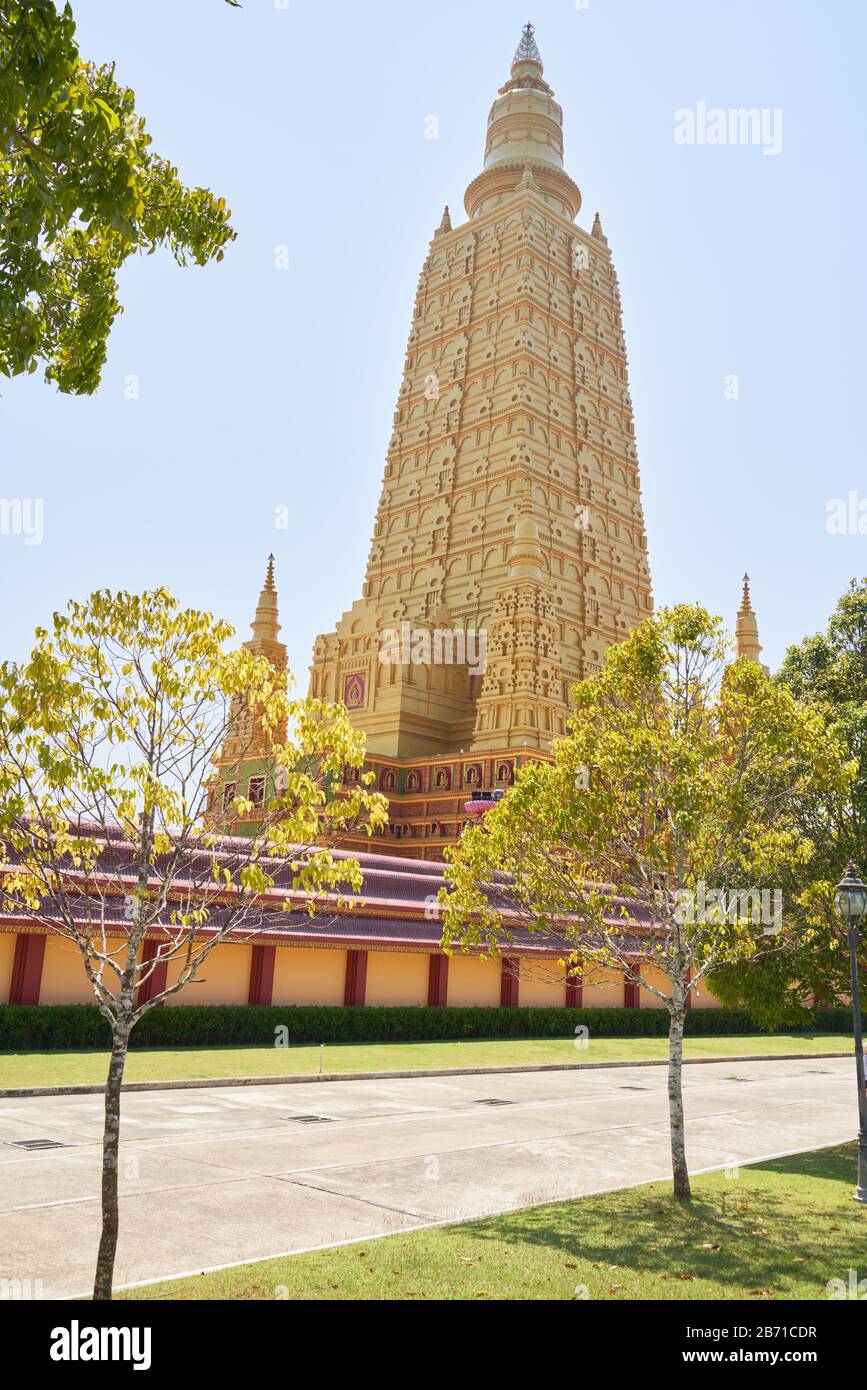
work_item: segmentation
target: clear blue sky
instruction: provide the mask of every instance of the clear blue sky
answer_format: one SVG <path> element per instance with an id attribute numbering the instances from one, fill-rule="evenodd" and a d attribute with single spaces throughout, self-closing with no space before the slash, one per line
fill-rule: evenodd
<path id="1" fill-rule="evenodd" d="M 463 189 L 481 168 L 486 116 L 527 18 L 532 18 L 548 78 L 565 110 L 566 167 L 584 192 L 583 225 L 599 209 L 620 279 L 656 603 L 698 599 L 733 622 L 743 570 L 750 570 L 766 660 L 776 665 L 788 644 L 821 626 L 850 578 L 867 573 L 867 537 L 826 535 L 827 499 L 867 488 L 864 448 L 864 4 L 857 0 L 593 0 L 582 10 L 571 0 L 461 0 L 307 6 L 250 0 L 237 10 L 218 0 L 73 0 L 83 56 L 117 62 L 118 78 L 133 87 L 158 151 L 173 160 L 187 183 L 207 185 L 227 198 L 239 236 L 220 266 L 181 271 L 166 253 L 127 263 L 103 384 L 94 398 L 64 398 L 37 377 L 2 384 L 0 497 L 43 497 L 46 535 L 39 547 L 1 536 L 2 656 L 24 656 L 34 627 L 67 601 L 102 586 L 135 590 L 165 583 L 184 600 L 230 618 L 245 639 L 268 553 L 274 549 L 289 662 L 305 685 L 312 642 L 359 596 L 419 270 L 446 201 L 461 221 Z M 783 108 L 783 149 L 776 158 L 753 146 L 681 146 L 673 141 L 674 111 L 697 104 Z M 290 507 L 289 530 L 274 530 L 274 508 Z M 740 400 L 725 400 L 724 378 L 739 377 Z M 125 379 L 139 377 L 140 399 L 125 400 Z M 277 245 L 288 247 L 289 271 L 274 268 Z M 441 123 L 438 141 L 424 138 L 431 114 Z"/>

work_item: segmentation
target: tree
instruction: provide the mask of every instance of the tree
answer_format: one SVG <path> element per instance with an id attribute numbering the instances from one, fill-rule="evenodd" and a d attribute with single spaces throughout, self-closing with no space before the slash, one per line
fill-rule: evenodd
<path id="1" fill-rule="evenodd" d="M 114 64 L 98 66 L 80 59 L 70 5 L 58 10 L 53 0 L 0 0 L 0 371 L 5 376 L 34 371 L 42 361 L 46 379 L 68 394 L 90 394 L 99 386 L 110 328 L 120 310 L 116 272 L 131 254 L 167 246 L 180 265 L 222 260 L 225 245 L 234 238 L 225 201 L 204 188 L 186 189 L 173 166 L 154 152 L 142 118 L 136 113 L 134 92 L 115 81 Z"/>
<path id="2" fill-rule="evenodd" d="M 844 748 L 846 758 L 855 768 L 850 793 L 823 806 L 804 803 L 800 826 L 815 848 L 809 864 L 804 866 L 797 892 L 800 908 L 798 930 L 787 932 L 783 950 L 763 950 L 748 970 L 740 966 L 725 967 L 714 978 L 714 989 L 726 1003 L 746 1005 L 759 1018 L 767 1023 L 790 1022 L 816 1001 L 827 1006 L 850 1000 L 849 960 L 845 937 L 833 909 L 834 888 L 850 857 L 867 869 L 867 579 L 853 580 L 836 606 L 826 632 L 815 634 L 790 648 L 775 679 L 810 708 L 819 711 Z M 862 968 L 867 970 L 867 941 L 862 941 Z"/>
<path id="3" fill-rule="evenodd" d="M 78 947 L 97 1005 L 111 1028 L 111 1051 L 106 1089 L 102 1179 L 102 1227 L 93 1298 L 110 1299 L 118 1229 L 117 1165 L 121 1089 L 130 1036 L 144 1014 L 201 978 L 201 970 L 215 946 L 277 919 L 291 929 L 284 913 L 303 904 L 309 912 L 338 902 L 343 891 L 361 889 L 359 862 L 333 858 L 332 847 L 349 827 L 372 831 L 387 820 L 384 799 L 365 790 L 371 775 L 343 791 L 343 768 L 363 765 L 363 737 L 350 727 L 343 707 L 289 696 L 286 675 L 247 649 L 225 650 L 233 629 L 205 613 L 182 609 L 164 589 L 140 595 L 100 591 L 54 618 L 52 631 L 39 630 L 29 662 L 0 666 L 0 846 L 6 868 L 0 898 L 6 911 L 23 912 Z M 245 744 L 270 747 L 261 807 L 221 786 L 217 761 L 227 738 L 240 757 Z M 247 826 L 245 835 L 228 838 L 221 832 L 226 819 Z M 166 987 L 154 991 L 154 974 L 165 963 Z M 142 948 L 146 941 L 158 943 L 151 959 Z"/>
<path id="4" fill-rule="evenodd" d="M 686 1001 L 720 962 L 752 959 L 763 932 L 775 930 L 791 863 L 808 860 L 812 849 L 797 823 L 799 803 L 843 788 L 840 752 L 819 714 L 800 706 L 789 691 L 768 679 L 757 664 L 743 659 L 725 667 L 726 644 L 719 621 L 696 606 L 678 606 L 644 622 L 621 644 L 608 650 L 601 672 L 576 686 L 567 735 L 553 745 L 553 763 L 531 763 L 521 770 L 515 785 L 478 826 L 467 828 L 454 852 L 442 898 L 445 944 L 496 954 L 527 930 L 560 935 L 564 960 L 570 972 L 615 971 L 651 992 L 669 1011 L 668 1090 L 674 1194 L 680 1200 L 691 1195 L 684 1137 L 681 1067 Z"/>

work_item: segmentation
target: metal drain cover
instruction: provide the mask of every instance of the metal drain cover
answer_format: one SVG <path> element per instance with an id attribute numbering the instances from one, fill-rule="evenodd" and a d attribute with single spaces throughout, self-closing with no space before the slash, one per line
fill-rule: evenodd
<path id="1" fill-rule="evenodd" d="M 499 1098 L 488 1098 L 474 1101 L 475 1104 L 490 1106 L 506 1106 L 514 1104 L 515 1102 L 511 1100 Z"/>
<path id="2" fill-rule="evenodd" d="M 71 1145 L 58 1141 L 50 1139 L 30 1139 L 32 1140 L 7 1141 L 9 1146 L 23 1149 L 28 1151 L 47 1150 L 71 1147 Z"/>
<path id="3" fill-rule="evenodd" d="M 284 1118 L 288 1121 L 306 1124 L 328 1123 L 333 1122 L 334 1117 L 323 1116 L 311 1114 L 312 1115 L 291 1115 Z"/>

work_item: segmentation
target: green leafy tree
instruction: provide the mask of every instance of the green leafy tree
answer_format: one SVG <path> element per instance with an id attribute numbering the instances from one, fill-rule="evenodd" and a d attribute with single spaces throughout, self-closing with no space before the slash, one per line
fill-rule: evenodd
<path id="1" fill-rule="evenodd" d="M 749 969 L 730 965 L 714 977 L 714 989 L 726 1003 L 744 1005 L 766 1024 L 796 1021 L 814 1001 L 829 1006 L 850 1000 L 849 960 L 844 932 L 840 928 L 833 909 L 834 888 L 850 858 L 867 870 L 867 579 L 853 580 L 837 604 L 826 631 L 809 636 L 789 650 L 775 679 L 808 707 L 819 712 L 842 745 L 855 773 L 848 794 L 823 804 L 805 803 L 801 809 L 801 828 L 815 848 L 796 891 L 807 923 L 799 919 L 796 930 L 788 930 L 781 949 L 763 949 Z M 867 971 L 867 942 L 862 941 L 862 969 Z"/>
<path id="2" fill-rule="evenodd" d="M 799 824 L 802 803 L 846 791 L 839 745 L 827 734 L 821 714 L 807 709 L 751 661 L 725 662 L 727 644 L 718 621 L 696 606 L 679 606 L 641 624 L 623 643 L 608 650 L 601 672 L 576 687 L 568 735 L 554 744 L 554 762 L 527 765 L 501 803 L 465 832 L 453 853 L 448 886 L 442 893 L 445 946 L 497 954 L 527 931 L 559 934 L 568 968 L 585 976 L 614 971 L 651 992 L 669 1012 L 668 1090 L 674 1194 L 679 1199 L 689 1198 L 681 1077 L 686 1002 L 719 963 L 752 959 L 763 934 L 780 926 L 776 904 L 791 880 L 791 865 L 809 861 L 813 849 Z"/>
<path id="3" fill-rule="evenodd" d="M 119 311 L 117 272 L 131 254 L 167 246 L 180 265 L 222 259 L 225 245 L 234 238 L 225 201 L 204 188 L 186 189 L 173 166 L 154 152 L 142 118 L 136 113 L 134 92 L 115 81 L 114 64 L 97 66 L 80 58 L 70 5 L 58 10 L 53 0 L 0 0 L 0 372 L 8 377 L 44 366 L 46 379 L 68 394 L 90 394 L 97 388 L 105 360 L 108 334 Z"/>
<path id="4" fill-rule="evenodd" d="M 350 726 L 343 706 L 290 697 L 286 675 L 247 649 L 226 650 L 233 629 L 206 613 L 182 609 L 164 589 L 139 595 L 101 591 L 54 618 L 51 630 L 40 630 L 29 662 L 0 666 L 0 849 L 5 870 L 0 885 L 2 908 L 36 921 L 78 948 L 97 1005 L 112 1031 L 105 1099 L 102 1182 L 102 1226 L 93 1297 L 110 1299 L 118 1231 L 118 1153 L 121 1089 L 130 1036 L 143 1014 L 201 980 L 214 947 L 270 921 L 291 933 L 288 910 L 332 911 L 344 895 L 362 888 L 358 860 L 333 858 L 332 849 L 348 829 L 372 831 L 387 821 L 385 800 L 367 790 L 371 774 L 343 791 L 343 768 L 363 766 L 364 738 Z M 243 757 L 243 739 L 258 743 L 268 739 L 267 781 L 271 791 L 263 807 L 237 795 L 224 808 L 218 761 L 227 736 Z M 256 824 L 242 836 L 225 839 L 220 823 L 249 821 L 255 809 Z M 165 965 L 166 986 L 155 989 L 154 972 Z M 144 941 L 156 943 L 156 956 L 145 960 Z"/>

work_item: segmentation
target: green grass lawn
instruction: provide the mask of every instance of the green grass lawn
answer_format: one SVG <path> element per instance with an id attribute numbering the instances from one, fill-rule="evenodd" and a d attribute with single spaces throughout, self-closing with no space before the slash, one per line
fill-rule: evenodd
<path id="1" fill-rule="evenodd" d="M 338 1044 L 324 1048 L 324 1071 L 344 1072 L 617 1061 L 664 1060 L 667 1054 L 666 1038 L 592 1038 L 588 1047 L 577 1051 L 572 1038 L 558 1039 L 509 1039 L 403 1043 Z M 320 1069 L 319 1047 L 295 1046 L 288 1048 L 260 1047 L 228 1047 L 131 1050 L 126 1072 L 127 1082 L 313 1074 Z M 103 1083 L 109 1054 L 96 1051 L 0 1052 L 0 1088 Z M 685 1040 L 685 1057 L 737 1057 L 749 1054 L 844 1052 L 852 1047 L 845 1036 L 821 1034 L 766 1035 L 695 1038 Z"/>
<path id="2" fill-rule="evenodd" d="M 856 1170 L 855 1144 L 811 1152 L 742 1168 L 737 1179 L 717 1173 L 694 1178 L 692 1203 L 682 1207 L 671 1199 L 669 1185 L 661 1183 L 447 1227 L 247 1265 L 218 1273 L 155 1284 L 120 1296 L 138 1299 L 323 1299 L 327 1300 L 548 1299 L 641 1300 L 826 1299 L 830 1279 L 848 1284 L 850 1269 L 864 1276 L 867 1212 L 852 1201 Z"/>

